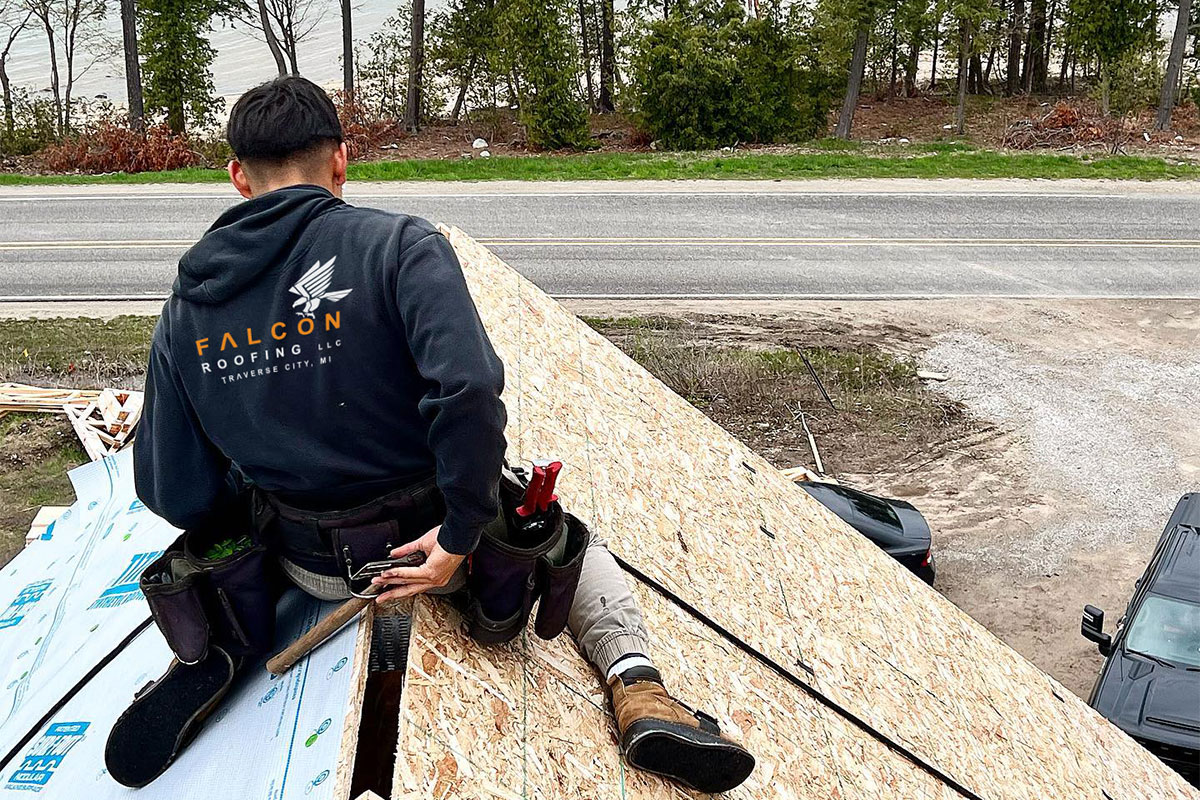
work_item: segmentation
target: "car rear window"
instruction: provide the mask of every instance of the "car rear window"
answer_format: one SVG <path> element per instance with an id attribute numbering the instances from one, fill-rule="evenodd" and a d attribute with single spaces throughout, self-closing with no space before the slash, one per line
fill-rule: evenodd
<path id="1" fill-rule="evenodd" d="M 851 491 L 847 491 L 841 486 L 831 484 L 823 487 L 837 494 L 850 503 L 856 513 L 891 526 L 900 527 L 900 520 L 892 507 L 875 497 Z"/>

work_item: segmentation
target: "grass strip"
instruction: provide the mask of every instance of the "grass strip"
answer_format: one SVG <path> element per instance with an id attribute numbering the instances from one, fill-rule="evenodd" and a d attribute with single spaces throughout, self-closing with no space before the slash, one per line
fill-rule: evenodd
<path id="1" fill-rule="evenodd" d="M 793 154 L 641 153 L 591 153 L 568 155 L 497 156 L 487 159 L 412 159 L 354 163 L 348 173 L 353 181 L 472 181 L 517 180 L 537 181 L 602 180 L 756 179 L 768 180 L 834 178 L 987 178 L 1155 180 L 1200 178 L 1200 164 L 1179 162 L 1157 157 L 1018 153 L 964 149 L 957 142 L 907 146 L 898 155 L 864 151 L 850 143 L 845 150 L 823 141 L 814 152 Z M 218 183 L 227 180 L 224 170 L 193 168 L 173 171 L 92 175 L 42 175 L 0 174 L 0 186 L 45 185 L 184 183 Z"/>

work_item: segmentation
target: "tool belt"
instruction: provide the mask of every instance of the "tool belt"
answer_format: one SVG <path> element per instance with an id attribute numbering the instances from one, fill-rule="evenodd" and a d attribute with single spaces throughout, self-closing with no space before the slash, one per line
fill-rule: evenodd
<path id="1" fill-rule="evenodd" d="M 274 561 L 250 524 L 249 497 L 245 495 L 213 515 L 201 526 L 185 531 L 156 559 L 144 569 L 139 582 L 154 619 L 177 658 L 188 665 L 202 661 L 214 645 L 232 657 L 261 655 L 270 650 L 274 639 L 275 607 L 282 584 Z"/>
<path id="2" fill-rule="evenodd" d="M 140 584 L 157 625 L 181 663 L 193 664 L 203 660 L 214 645 L 232 657 L 264 655 L 273 645 L 276 602 L 284 584 L 277 567 L 280 556 L 311 572 L 343 578 L 352 594 L 361 594 L 370 589 L 370 578 L 355 580 L 355 574 L 370 562 L 388 559 L 392 549 L 416 539 L 441 523 L 445 515 L 444 501 L 432 477 L 347 511 L 312 512 L 295 507 L 266 492 L 254 489 L 198 526 L 185 532 L 142 573 Z M 450 598 L 466 618 L 469 635 L 486 644 L 502 643 L 517 637 L 528 623 L 535 602 L 540 601 L 534 625 L 535 634 L 548 640 L 564 631 L 591 535 L 582 522 L 564 511 L 556 498 L 542 511 L 533 537 L 517 513 L 528 484 L 522 472 L 505 469 L 499 486 L 501 513 L 483 532 L 478 547 L 469 558 L 466 585 Z M 232 541 L 239 546 L 223 550 L 217 546 Z"/>
<path id="3" fill-rule="evenodd" d="M 254 523 L 261 537 L 275 548 L 282 557 L 308 571 L 342 578 L 352 593 L 361 594 L 370 587 L 370 579 L 353 581 L 354 574 L 368 563 L 389 558 L 392 549 L 418 538 L 442 522 L 445 516 L 445 506 L 434 478 L 430 477 L 351 509 L 322 512 L 311 511 L 290 505 L 271 493 L 255 490 L 253 497 Z"/>

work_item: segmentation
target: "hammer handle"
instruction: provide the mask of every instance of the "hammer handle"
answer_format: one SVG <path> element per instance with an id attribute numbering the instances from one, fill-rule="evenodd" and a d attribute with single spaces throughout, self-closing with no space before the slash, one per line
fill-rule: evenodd
<path id="1" fill-rule="evenodd" d="M 286 648 L 268 660 L 266 664 L 267 670 L 274 675 L 283 675 L 305 656 L 318 647 L 373 602 L 373 598 L 363 598 L 353 597 L 325 617 Z"/>

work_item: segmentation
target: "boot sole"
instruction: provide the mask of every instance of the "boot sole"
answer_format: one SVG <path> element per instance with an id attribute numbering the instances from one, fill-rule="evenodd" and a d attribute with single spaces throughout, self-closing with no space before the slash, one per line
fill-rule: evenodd
<path id="1" fill-rule="evenodd" d="M 236 670 L 232 659 L 220 649 L 213 647 L 205 659 L 194 665 L 178 664 L 145 694 L 135 700 L 114 725 L 105 746 L 105 765 L 111 777 L 124 786 L 138 788 L 146 786 L 162 774 L 202 728 L 205 719 L 219 703 L 230 687 Z"/>
<path id="2" fill-rule="evenodd" d="M 746 780 L 755 766 L 754 757 L 742 747 L 728 740 L 693 727 L 671 722 L 647 719 L 633 722 L 623 736 L 623 749 L 630 766 L 667 777 L 703 793 L 718 793 L 733 789 Z"/>

